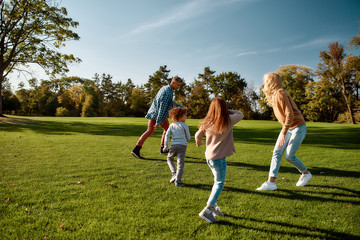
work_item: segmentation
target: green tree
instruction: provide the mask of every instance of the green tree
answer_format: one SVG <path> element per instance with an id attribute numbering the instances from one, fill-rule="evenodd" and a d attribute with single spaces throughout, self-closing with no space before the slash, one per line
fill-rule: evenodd
<path id="1" fill-rule="evenodd" d="M 229 103 L 231 100 L 231 98 L 237 95 L 243 95 L 244 91 L 247 86 L 247 84 L 244 78 L 242 78 L 239 74 L 231 72 L 227 72 L 226 74 L 225 72 L 216 76 L 210 80 L 210 85 L 211 89 L 215 96 L 216 97 L 220 96 L 224 99 Z"/>
<path id="2" fill-rule="evenodd" d="M 353 115 L 353 110 L 355 102 L 353 93 L 354 87 L 356 80 L 353 76 L 358 76 L 358 72 L 357 67 L 350 67 L 355 63 L 359 63 L 359 57 L 352 56 L 348 57 L 344 50 L 343 46 L 337 42 L 331 42 L 328 47 L 330 49 L 327 51 L 321 51 L 320 56 L 321 60 L 318 66 L 316 73 L 319 77 L 328 79 L 330 82 L 341 89 L 342 96 L 346 104 L 347 108 L 352 124 L 356 124 Z"/>
<path id="3" fill-rule="evenodd" d="M 59 96 L 59 103 L 64 107 L 68 109 L 71 114 L 77 116 L 81 116 L 82 108 L 83 104 L 85 100 L 85 92 L 82 84 L 76 84 L 72 86 L 66 91 L 65 91 L 63 95 Z"/>
<path id="4" fill-rule="evenodd" d="M 42 115 L 49 116 L 55 116 L 56 110 L 58 106 L 58 102 L 56 94 L 52 91 L 51 90 L 50 82 L 48 81 L 42 81 L 40 86 L 35 90 L 37 94 L 36 94 L 38 98 L 38 113 Z"/>
<path id="5" fill-rule="evenodd" d="M 11 85 L 9 81 L 6 79 L 4 82 L 2 91 L 3 105 L 3 111 L 6 113 L 10 113 L 10 114 L 20 109 L 21 108 L 21 104 L 18 98 L 13 93 L 11 89 Z"/>
<path id="6" fill-rule="evenodd" d="M 278 68 L 277 73 L 281 76 L 284 88 L 292 97 L 298 107 L 302 110 L 307 103 L 306 96 L 306 87 L 309 82 L 313 82 L 313 73 L 311 68 L 306 66 L 296 65 L 285 65 Z"/>
<path id="7" fill-rule="evenodd" d="M 153 75 L 149 76 L 149 79 L 147 83 L 145 84 L 144 85 L 147 94 L 150 99 L 154 99 L 156 95 L 160 88 L 168 84 L 170 84 L 171 80 L 171 78 L 169 78 L 169 74 L 170 70 L 167 69 L 167 65 L 163 65 L 165 66 L 160 66 L 159 70 L 156 71 Z"/>
<path id="8" fill-rule="evenodd" d="M 263 89 L 263 85 L 260 89 L 260 93 L 258 103 L 259 103 L 261 119 L 267 120 L 272 119 L 272 120 L 276 120 L 275 115 L 274 117 L 273 109 L 268 105 L 266 100 L 266 96 L 262 89 Z"/>
<path id="9" fill-rule="evenodd" d="M 221 96 L 227 103 L 228 107 L 232 109 L 241 110 L 244 114 L 246 118 L 251 118 L 252 114 L 250 103 L 245 94 L 245 89 L 247 86 L 245 79 L 241 77 L 238 73 L 230 72 L 222 73 L 218 75 L 211 79 L 210 78 L 210 83 L 211 91 L 216 97 Z"/>
<path id="10" fill-rule="evenodd" d="M 204 87 L 204 83 L 202 81 L 198 81 L 194 80 L 196 81 L 190 85 L 191 88 L 189 97 L 187 105 L 189 109 L 188 108 L 188 113 L 189 117 L 193 118 L 198 119 L 204 118 L 206 115 L 211 102 L 209 94 L 209 91 Z"/>
<path id="11" fill-rule="evenodd" d="M 118 91 L 119 91 L 120 96 L 124 104 L 123 108 L 120 113 L 117 114 L 120 116 L 125 115 L 130 116 L 128 115 L 133 115 L 132 112 L 131 108 L 132 96 L 133 91 L 135 88 L 135 86 L 131 79 L 128 79 L 127 83 L 122 85 L 121 86 Z M 150 102 L 146 99 L 144 101 L 146 103 Z M 146 95 L 145 97 L 147 97 Z"/>
<path id="12" fill-rule="evenodd" d="M 211 81 L 213 81 L 214 77 L 215 77 L 214 75 L 216 71 L 212 71 L 209 66 L 204 68 L 204 73 L 200 74 L 199 72 L 198 77 L 198 79 L 200 79 L 205 87 L 206 90 L 209 90 Z"/>
<path id="13" fill-rule="evenodd" d="M 249 105 L 249 116 L 247 116 L 247 119 L 261 119 L 261 112 L 259 104 L 259 101 L 260 97 L 253 87 L 247 86 L 244 91 L 244 94 Z"/>
<path id="14" fill-rule="evenodd" d="M 349 43 L 349 47 L 352 48 L 353 48 L 353 47 L 357 49 L 360 45 L 360 31 L 359 31 L 357 35 L 358 36 L 353 37 L 351 41 Z M 360 24 L 357 26 L 359 26 L 359 30 L 360 28 Z"/>
<path id="15" fill-rule="evenodd" d="M 54 75 L 63 73 L 68 71 L 67 64 L 73 62 L 80 62 L 80 59 L 75 57 L 71 54 L 64 54 L 57 51 L 65 45 L 66 40 L 79 40 L 79 36 L 70 29 L 78 27 L 78 23 L 67 16 L 67 12 L 65 8 L 59 7 L 55 0 L 0 0 L 0 15 L 1 19 L 0 28 L 0 92 L 1 95 L 2 84 L 6 76 L 13 71 L 24 71 L 20 66 L 28 66 L 30 63 L 39 65 L 44 69 L 46 73 Z M 0 95 L 0 115 L 2 115 L 2 99 Z"/>
<path id="16" fill-rule="evenodd" d="M 82 112 L 81 116 L 84 117 L 95 117 L 100 115 L 100 90 L 99 88 L 97 79 L 96 78 L 93 80 L 89 80 L 89 79 L 85 81 L 82 87 L 83 87 L 85 96 L 84 101 L 82 108 Z"/>
<path id="17" fill-rule="evenodd" d="M 327 78 L 323 78 L 316 82 L 309 82 L 306 88 L 306 99 L 308 103 L 304 107 L 304 113 L 309 121 L 315 121 L 334 122 L 342 111 L 345 105 L 342 96 L 341 91 L 338 87 L 333 85 Z"/>
<path id="18" fill-rule="evenodd" d="M 143 100 L 147 98 L 146 93 L 143 89 L 139 88 L 134 88 L 131 97 L 131 102 L 130 109 L 132 110 L 132 114 L 137 117 L 141 117 L 145 116 L 147 111 L 149 107 L 147 103 Z"/>

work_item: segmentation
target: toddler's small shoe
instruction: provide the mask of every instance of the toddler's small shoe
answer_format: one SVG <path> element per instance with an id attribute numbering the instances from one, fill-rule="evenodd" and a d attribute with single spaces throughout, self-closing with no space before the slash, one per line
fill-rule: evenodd
<path id="1" fill-rule="evenodd" d="M 265 182 L 261 185 L 261 186 L 256 189 L 257 190 L 276 190 L 277 188 L 276 184 L 272 182 L 267 181 Z"/>
<path id="2" fill-rule="evenodd" d="M 312 174 L 310 172 L 307 174 L 302 174 L 299 179 L 296 185 L 297 186 L 301 187 L 306 185 L 311 178 L 312 178 Z"/>
<path id="3" fill-rule="evenodd" d="M 172 183 L 176 180 L 176 174 L 173 174 L 169 182 Z"/>
<path id="4" fill-rule="evenodd" d="M 182 182 L 175 182 L 175 186 L 179 187 L 183 187 L 186 185 Z"/>

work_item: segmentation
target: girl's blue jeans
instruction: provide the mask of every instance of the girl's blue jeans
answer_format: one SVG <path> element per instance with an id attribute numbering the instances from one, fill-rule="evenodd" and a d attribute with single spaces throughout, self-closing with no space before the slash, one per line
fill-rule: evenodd
<path id="1" fill-rule="evenodd" d="M 211 160 L 207 159 L 207 163 L 209 166 L 214 176 L 214 183 L 210 196 L 208 200 L 207 205 L 211 206 L 215 206 L 216 203 L 224 186 L 224 185 L 227 169 L 226 159 L 225 158 L 221 159 Z"/>
<path id="2" fill-rule="evenodd" d="M 306 172 L 307 168 L 300 159 L 295 156 L 295 152 L 297 151 L 305 137 L 307 132 L 307 128 L 306 125 L 304 125 L 288 130 L 288 131 L 285 137 L 285 143 L 281 148 L 279 145 L 279 140 L 282 133 L 281 131 L 280 133 L 273 151 L 272 161 L 270 166 L 269 177 L 273 177 L 277 178 L 278 172 L 279 172 L 282 155 L 283 155 L 285 151 L 285 159 L 293 165 L 301 172 Z"/>

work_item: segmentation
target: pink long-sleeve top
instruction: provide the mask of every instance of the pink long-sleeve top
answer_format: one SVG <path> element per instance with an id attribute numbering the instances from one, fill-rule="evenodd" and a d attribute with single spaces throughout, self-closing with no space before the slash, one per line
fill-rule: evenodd
<path id="1" fill-rule="evenodd" d="M 242 112 L 233 110 L 229 110 L 230 115 L 230 125 L 227 130 L 221 134 L 212 134 L 211 132 L 204 130 L 198 130 L 195 135 L 195 140 L 198 147 L 204 144 L 203 137 L 205 134 L 206 138 L 206 148 L 205 155 L 206 159 L 212 160 L 225 158 L 235 153 L 235 148 L 233 138 L 233 126 L 238 122 L 243 119 L 244 116 Z"/>

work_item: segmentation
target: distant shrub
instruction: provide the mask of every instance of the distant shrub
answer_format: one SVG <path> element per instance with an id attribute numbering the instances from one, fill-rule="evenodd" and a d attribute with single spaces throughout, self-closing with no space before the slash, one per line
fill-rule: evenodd
<path id="1" fill-rule="evenodd" d="M 54 114 L 58 117 L 62 117 L 69 116 L 70 114 L 68 110 L 66 108 L 62 107 L 58 107 L 57 109 L 56 107 L 56 114 Z"/>
<path id="2" fill-rule="evenodd" d="M 339 114 L 337 120 L 336 119 L 335 123 L 343 123 L 350 124 L 351 122 L 350 116 L 348 112 L 344 112 L 344 113 Z M 358 111 L 353 113 L 354 115 L 354 119 L 356 123 L 360 123 L 360 111 Z"/>

